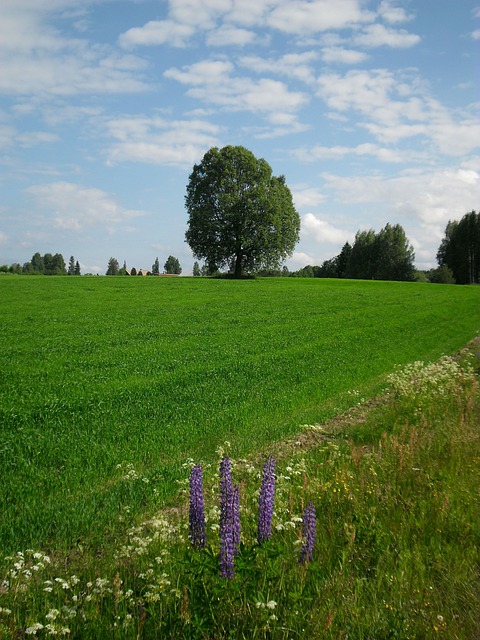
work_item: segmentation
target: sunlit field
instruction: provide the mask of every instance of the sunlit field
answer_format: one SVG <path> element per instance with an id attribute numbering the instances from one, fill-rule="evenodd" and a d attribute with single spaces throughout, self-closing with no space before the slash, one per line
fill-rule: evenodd
<path id="1" fill-rule="evenodd" d="M 297 638 L 360 639 L 475 638 L 480 597 L 479 568 L 480 344 L 477 339 L 457 353 L 480 329 L 480 288 L 391 283 L 287 279 L 236 281 L 184 278 L 1 278 L 1 409 L 0 638 L 61 636 L 79 639 L 284 639 Z M 236 547 L 227 578 L 225 544 L 229 523 L 224 500 L 225 470 L 231 467 Z M 194 495 L 205 512 L 191 516 Z M 201 546 L 191 535 L 204 522 Z M 204 483 L 189 486 L 201 469 Z M 266 470 L 270 464 L 269 489 L 264 488 Z"/>
<path id="2" fill-rule="evenodd" d="M 7 277 L 0 279 L 1 328 L 0 337 L 1 502 L 0 549 L 7 552 L 31 546 L 56 549 L 101 544 L 118 532 L 120 516 L 125 527 L 171 501 L 185 472 L 181 464 L 189 457 L 210 461 L 219 445 L 228 439 L 236 455 L 243 456 L 298 431 L 301 424 L 320 422 L 379 390 L 393 367 L 419 359 L 431 361 L 462 346 L 480 330 L 480 288 L 399 283 L 301 279 L 268 279 L 235 281 L 189 278 Z"/>

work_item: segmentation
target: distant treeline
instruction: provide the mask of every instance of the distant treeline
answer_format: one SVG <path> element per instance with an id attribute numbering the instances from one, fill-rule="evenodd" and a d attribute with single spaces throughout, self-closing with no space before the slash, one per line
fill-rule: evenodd
<path id="1" fill-rule="evenodd" d="M 425 271 L 416 270 L 414 264 L 415 256 L 414 251 L 401 225 L 387 225 L 378 233 L 371 229 L 367 231 L 358 231 L 353 244 L 345 243 L 339 254 L 317 266 L 308 265 L 296 271 L 290 271 L 287 267 L 259 270 L 256 275 L 273 276 L 389 280 L 396 281 L 425 281 L 450 284 L 480 284 L 480 214 L 473 211 L 464 215 L 460 221 L 449 221 L 442 241 L 437 253 L 438 267 Z M 0 265 L 0 273 L 35 275 L 81 275 L 80 264 L 72 255 L 67 266 L 61 253 L 40 255 L 37 251 L 30 261 L 22 264 Z M 150 269 L 127 269 L 126 262 L 121 269 L 116 258 L 109 258 L 106 275 L 157 275 L 161 272 L 158 256 Z M 164 265 L 162 273 L 179 275 L 182 271 L 178 258 L 170 255 Z M 219 273 L 205 265 L 201 266 L 195 261 L 193 268 L 193 276 L 210 276 Z"/>
<path id="2" fill-rule="evenodd" d="M 17 274 L 32 275 L 81 275 L 79 262 L 72 256 L 70 257 L 68 270 L 62 254 L 58 253 L 55 254 L 47 253 L 42 256 L 39 252 L 36 252 L 30 261 L 22 265 L 15 263 L 9 266 L 5 265 L 0 266 L 0 272 Z"/>
<path id="3" fill-rule="evenodd" d="M 464 215 L 460 221 L 449 221 L 446 228 L 445 235 L 437 253 L 438 267 L 424 271 L 417 271 L 414 266 L 414 252 L 401 226 L 388 224 L 377 234 L 373 230 L 357 232 L 353 246 L 347 242 L 337 256 L 325 261 L 319 266 L 308 265 L 297 271 L 290 272 L 285 266 L 282 270 L 272 270 L 264 271 L 259 275 L 272 276 L 364 279 L 407 281 L 424 281 L 448 284 L 480 284 L 480 214 L 473 211 Z"/>

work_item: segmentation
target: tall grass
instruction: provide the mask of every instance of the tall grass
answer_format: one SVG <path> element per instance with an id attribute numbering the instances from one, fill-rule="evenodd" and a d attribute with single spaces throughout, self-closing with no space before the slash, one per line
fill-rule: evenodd
<path id="1" fill-rule="evenodd" d="M 119 526 L 127 527 L 172 500 L 183 474 L 182 463 L 191 454 L 211 463 L 216 448 L 227 438 L 240 456 L 266 447 L 269 443 L 297 432 L 300 424 L 318 422 L 355 403 L 358 396 L 373 394 L 393 366 L 417 359 L 432 360 L 463 345 L 479 328 L 480 289 L 476 287 L 428 286 L 418 284 L 280 279 L 232 282 L 189 278 L 84 278 L 7 278 L 0 280 L 0 419 L 2 434 L 0 453 L 0 548 L 7 552 L 31 546 L 44 549 L 97 548 L 118 535 Z"/>
<path id="2" fill-rule="evenodd" d="M 292 440 L 272 445 L 267 453 L 277 458 L 272 536 L 259 544 L 257 538 L 258 503 L 263 456 L 231 458 L 233 479 L 240 484 L 241 544 L 231 579 L 221 576 L 219 552 L 219 465 L 232 443 L 219 447 L 214 465 L 194 458 L 184 462 L 186 471 L 203 462 L 204 476 L 203 491 L 207 530 L 206 548 L 192 547 L 188 540 L 188 478 L 174 508 L 166 509 L 128 530 L 123 543 L 96 556 L 82 549 L 48 557 L 41 551 L 18 552 L 4 559 L 0 595 L 0 632 L 7 640 L 22 636 L 89 638 L 170 638 L 203 639 L 244 638 L 411 639 L 450 638 L 472 640 L 478 636 L 480 535 L 478 490 L 480 451 L 479 341 L 475 342 L 457 358 L 444 357 L 435 364 L 419 364 L 400 369 L 389 377 L 387 393 L 375 403 L 360 403 L 353 411 L 323 424 L 310 425 Z M 302 513 L 309 502 L 316 506 L 316 540 L 311 560 L 301 564 Z"/>

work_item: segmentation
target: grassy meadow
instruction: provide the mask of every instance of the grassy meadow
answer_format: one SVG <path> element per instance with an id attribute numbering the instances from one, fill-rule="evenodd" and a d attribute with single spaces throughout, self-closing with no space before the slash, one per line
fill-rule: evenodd
<path id="1" fill-rule="evenodd" d="M 76 638 L 425 638 L 474 638 L 474 611 L 478 604 L 478 519 L 479 399 L 476 351 L 458 360 L 444 360 L 437 371 L 427 364 L 462 348 L 480 329 L 480 287 L 303 279 L 215 280 L 199 278 L 7 278 L 0 278 L 0 396 L 1 458 L 0 581 L 0 637 L 63 635 Z M 242 494 L 242 547 L 233 581 L 218 577 L 215 499 L 219 453 L 231 454 Z M 196 554 L 188 546 L 182 506 L 192 460 L 204 464 L 210 534 L 207 550 Z M 275 537 L 260 549 L 253 544 L 256 496 L 262 459 L 267 451 L 278 457 Z M 307 568 L 297 566 L 302 510 L 309 499 L 315 501 L 318 519 L 316 555 Z M 386 399 L 359 420 L 335 421 L 336 415 L 365 410 L 368 398 L 387 391 Z M 390 377 L 397 368 L 421 359 L 425 364 Z"/>

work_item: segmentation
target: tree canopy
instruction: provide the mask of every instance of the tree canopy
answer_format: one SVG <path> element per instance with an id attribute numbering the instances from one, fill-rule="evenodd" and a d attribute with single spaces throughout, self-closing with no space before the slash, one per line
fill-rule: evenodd
<path id="1" fill-rule="evenodd" d="M 480 283 L 480 214 L 473 211 L 464 215 L 460 221 L 449 221 L 446 228 L 444 237 L 437 254 L 437 260 L 440 267 L 445 266 L 450 269 L 457 284 L 467 284 Z"/>
<path id="2" fill-rule="evenodd" d="M 179 260 L 175 256 L 170 255 L 167 259 L 164 265 L 164 269 L 165 273 L 170 274 L 175 274 L 180 275 L 182 271 Z"/>
<path id="3" fill-rule="evenodd" d="M 252 152 L 241 146 L 227 146 L 219 150 L 216 146 L 207 152 L 200 163 L 194 166 L 187 185 L 186 206 L 189 215 L 186 239 L 195 256 L 206 261 L 211 272 L 221 267 L 228 267 L 235 277 L 264 268 L 276 267 L 291 254 L 299 238 L 300 218 L 294 206 L 291 194 L 283 176 L 275 177 L 269 164 L 263 159 L 257 159 Z"/>
<path id="4" fill-rule="evenodd" d="M 414 251 L 405 234 L 403 227 L 399 224 L 393 225 L 388 224 L 377 234 L 374 230 L 358 231 L 345 268 L 345 277 L 350 278 L 404 281 L 413 281 L 415 272 L 414 263 L 415 256 Z"/>

